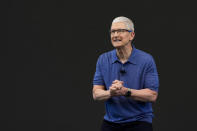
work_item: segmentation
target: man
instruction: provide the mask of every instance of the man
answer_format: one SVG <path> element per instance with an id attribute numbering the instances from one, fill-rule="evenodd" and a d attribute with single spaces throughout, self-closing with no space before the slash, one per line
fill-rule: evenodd
<path id="1" fill-rule="evenodd" d="M 155 63 L 153 57 L 149 54 L 135 48 L 135 46 L 131 43 L 135 35 L 134 30 L 134 26 L 133 22 L 129 19 L 125 17 L 118 17 L 113 20 L 110 31 L 111 39 L 112 44 L 115 49 L 111 51 L 105 53 L 100 56 L 97 62 L 96 69 L 93 82 L 93 96 L 94 100 L 105 101 L 105 105 L 106 113 L 102 125 L 102 131 L 152 131 L 152 116 L 153 118 L 152 102 L 156 101 L 158 94 L 158 90 L 159 84 L 158 75 Z"/>

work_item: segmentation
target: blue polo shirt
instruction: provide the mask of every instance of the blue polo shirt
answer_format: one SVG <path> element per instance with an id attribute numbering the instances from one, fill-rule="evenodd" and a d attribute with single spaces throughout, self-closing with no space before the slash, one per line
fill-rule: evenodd
<path id="1" fill-rule="evenodd" d="M 121 63 L 116 54 L 116 50 L 115 49 L 111 51 L 105 53 L 99 56 L 96 67 L 96 70 L 93 81 L 93 85 L 101 85 L 105 86 L 106 90 L 108 90 L 114 80 L 119 80 L 124 81 L 124 85 L 125 87 L 138 90 L 148 88 L 157 92 L 158 92 L 159 83 L 157 70 L 156 67 L 153 57 L 149 54 L 145 52 L 138 49 L 136 49 L 134 45 L 132 45 L 133 49 L 131 55 L 128 60 L 128 61 L 123 64 Z M 104 117 L 105 120 L 116 123 L 122 123 L 136 121 L 145 121 L 151 123 L 152 123 L 153 112 L 152 107 L 152 103 L 150 102 L 143 102 L 134 100 L 131 98 L 127 98 L 123 96 L 115 96 L 105 101 L 105 105 L 106 113 Z"/>

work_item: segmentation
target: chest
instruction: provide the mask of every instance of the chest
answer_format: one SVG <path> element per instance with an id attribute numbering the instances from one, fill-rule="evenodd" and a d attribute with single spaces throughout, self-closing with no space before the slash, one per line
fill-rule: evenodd
<path id="1" fill-rule="evenodd" d="M 140 88 L 141 84 L 139 83 L 142 83 L 143 75 L 144 74 L 143 67 L 135 64 L 127 63 L 124 64 L 120 63 L 116 62 L 118 63 L 115 63 L 107 65 L 103 65 L 102 68 L 102 74 L 107 88 L 109 88 L 114 80 L 120 80 L 124 82 L 124 86 L 129 88 L 130 87 L 136 89 Z"/>

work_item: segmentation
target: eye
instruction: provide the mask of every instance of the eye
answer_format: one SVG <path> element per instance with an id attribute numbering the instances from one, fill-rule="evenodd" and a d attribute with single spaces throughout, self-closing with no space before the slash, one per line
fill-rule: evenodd
<path id="1" fill-rule="evenodd" d="M 112 30 L 111 33 L 115 33 L 116 31 L 117 30 Z"/>
<path id="2" fill-rule="evenodd" d="M 109 33 L 111 34 L 113 34 L 117 31 L 115 30 L 110 30 Z"/>
<path id="3" fill-rule="evenodd" d="M 124 29 L 119 29 L 119 32 L 124 32 Z"/>
<path id="4" fill-rule="evenodd" d="M 117 33 L 121 33 L 122 31 L 122 29 L 118 29 L 117 31 L 116 29 Z"/>

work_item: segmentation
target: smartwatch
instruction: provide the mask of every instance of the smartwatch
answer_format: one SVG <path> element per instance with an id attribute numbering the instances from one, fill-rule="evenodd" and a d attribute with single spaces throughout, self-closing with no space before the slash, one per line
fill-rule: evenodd
<path id="1" fill-rule="evenodd" d="M 131 89 L 129 88 L 127 88 L 128 90 L 125 95 L 125 97 L 130 97 L 131 95 Z"/>

